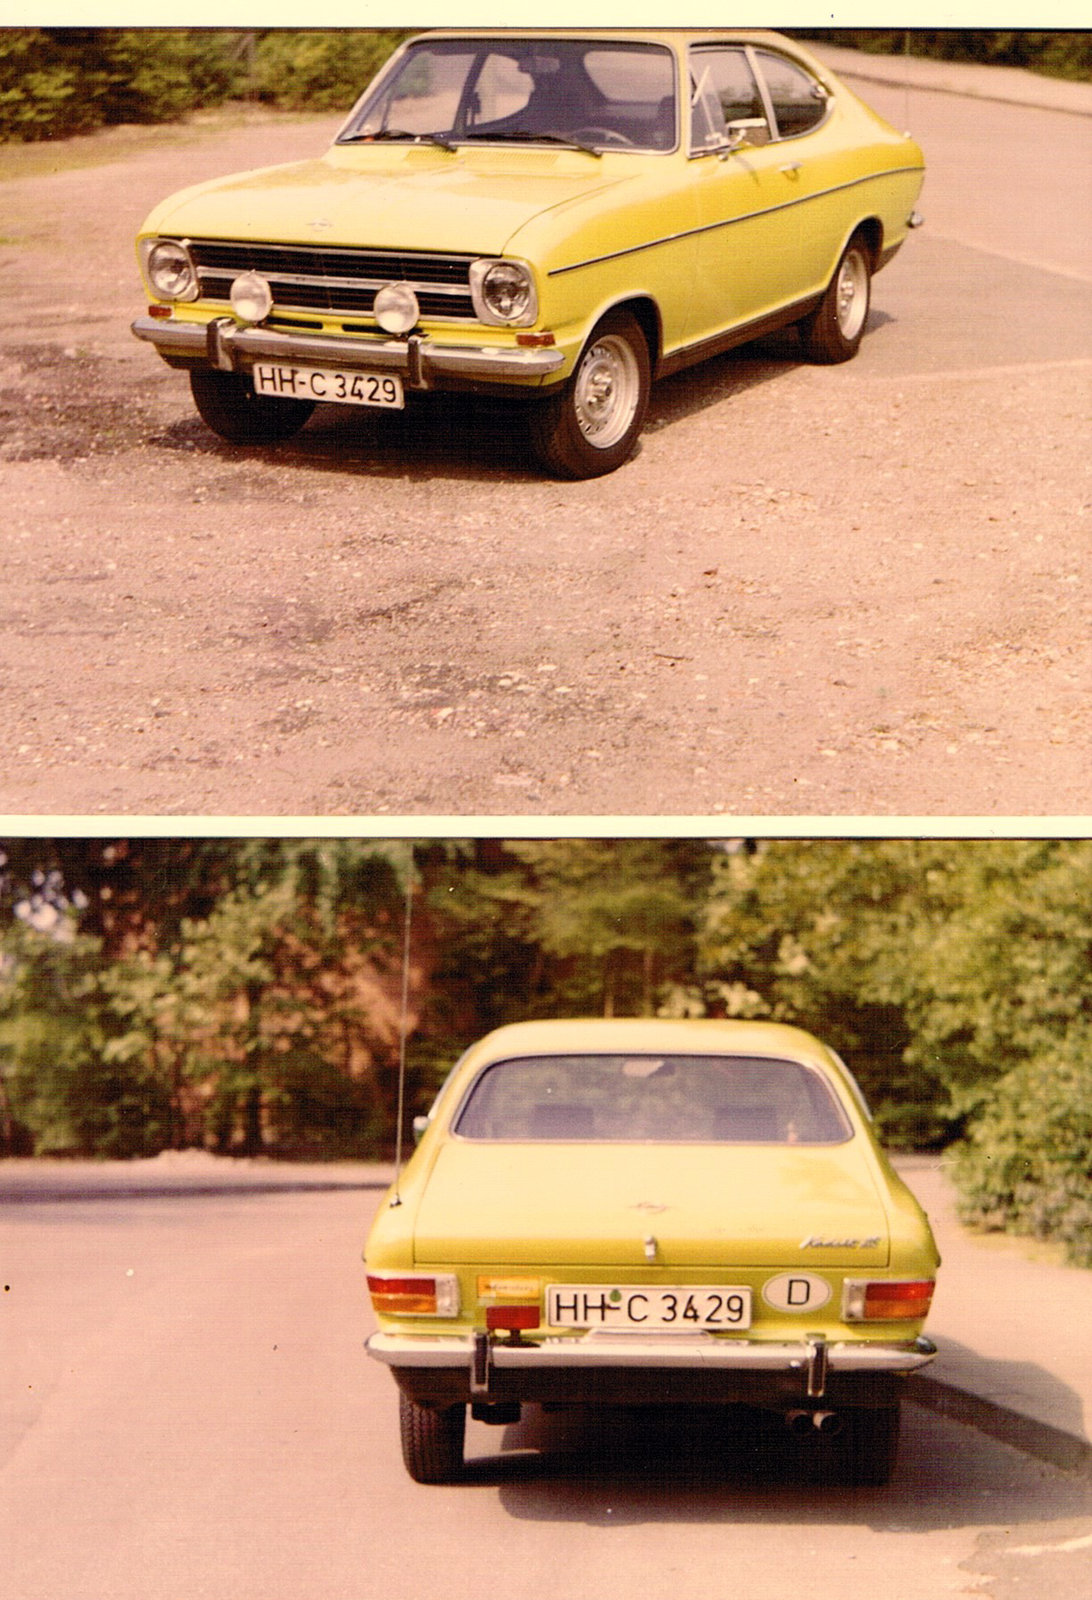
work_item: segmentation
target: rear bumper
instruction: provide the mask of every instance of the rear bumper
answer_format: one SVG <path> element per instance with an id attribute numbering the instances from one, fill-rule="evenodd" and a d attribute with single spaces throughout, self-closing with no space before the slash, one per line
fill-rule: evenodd
<path id="1" fill-rule="evenodd" d="M 835 1397 L 842 1403 L 865 1400 L 933 1360 L 937 1348 L 925 1337 L 904 1344 L 863 1341 L 828 1342 L 818 1337 L 795 1342 L 728 1340 L 706 1335 L 655 1336 L 597 1332 L 576 1338 L 547 1338 L 538 1343 L 498 1341 L 483 1334 L 468 1336 L 374 1334 L 365 1344 L 369 1356 L 391 1367 L 400 1386 L 423 1403 L 453 1403 L 461 1399 L 508 1400 L 606 1400 L 705 1399 L 781 1405 Z"/>
<path id="2" fill-rule="evenodd" d="M 423 335 L 411 334 L 406 338 L 343 338 L 330 335 L 280 331 L 260 326 L 241 326 L 230 318 L 217 318 L 207 324 L 143 317 L 134 320 L 131 331 L 138 339 L 151 343 L 166 361 L 181 365 L 208 365 L 224 371 L 249 372 L 257 361 L 368 371 L 399 372 L 410 388 L 444 387 L 448 382 L 485 384 L 540 381 L 557 373 L 564 363 L 564 353 L 555 347 L 508 348 L 438 343 Z"/>

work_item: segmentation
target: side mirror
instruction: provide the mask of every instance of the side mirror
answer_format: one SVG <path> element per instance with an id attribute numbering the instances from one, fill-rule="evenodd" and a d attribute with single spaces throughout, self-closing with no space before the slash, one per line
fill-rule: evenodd
<path id="1" fill-rule="evenodd" d="M 413 1118 L 412 1128 L 415 1144 L 420 1142 L 429 1125 L 430 1118 L 426 1115 L 418 1115 Z"/>

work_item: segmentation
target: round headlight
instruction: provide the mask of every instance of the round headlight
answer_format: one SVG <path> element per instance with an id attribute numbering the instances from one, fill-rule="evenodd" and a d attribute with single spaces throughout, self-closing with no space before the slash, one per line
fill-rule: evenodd
<path id="1" fill-rule="evenodd" d="M 406 334 L 416 326 L 420 316 L 419 304 L 415 294 L 408 284 L 398 283 L 385 286 L 376 294 L 373 309 L 377 322 L 384 331 L 397 335 Z"/>
<path id="2" fill-rule="evenodd" d="M 537 317 L 537 300 L 533 278 L 529 268 L 520 262 L 500 260 L 474 262 L 471 267 L 471 287 L 476 309 L 480 319 L 493 324 L 529 326 Z"/>
<path id="3" fill-rule="evenodd" d="M 170 240 L 156 240 L 145 246 L 145 269 L 154 292 L 163 299 L 176 300 L 191 300 L 197 298 L 198 292 L 197 276 L 188 251 L 183 244 Z"/>
<path id="4" fill-rule="evenodd" d="M 273 305 L 273 295 L 269 283 L 259 273 L 247 272 L 235 277 L 230 292 L 230 300 L 234 313 L 241 321 L 254 324 L 262 322 L 269 314 Z"/>

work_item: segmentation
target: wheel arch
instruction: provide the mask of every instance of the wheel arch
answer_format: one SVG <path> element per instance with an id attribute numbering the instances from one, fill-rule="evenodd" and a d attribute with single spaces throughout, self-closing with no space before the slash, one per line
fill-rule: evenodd
<path id="1" fill-rule="evenodd" d="M 843 246 L 843 251 L 853 239 L 859 238 L 865 243 L 870 257 L 869 266 L 873 275 L 877 272 L 882 262 L 884 239 L 884 230 L 882 222 L 879 217 L 873 215 L 857 223 L 847 237 Z"/>

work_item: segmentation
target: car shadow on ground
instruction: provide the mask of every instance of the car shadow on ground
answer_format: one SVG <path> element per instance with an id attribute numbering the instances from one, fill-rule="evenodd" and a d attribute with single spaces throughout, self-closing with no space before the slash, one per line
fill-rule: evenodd
<path id="1" fill-rule="evenodd" d="M 472 478 L 488 474 L 500 478 L 541 480 L 543 476 L 529 445 L 525 403 L 476 395 L 433 393 L 416 396 L 403 412 L 321 405 L 299 436 L 276 448 L 237 448 L 219 439 L 195 416 L 170 425 L 154 442 L 167 447 L 230 459 L 267 457 L 285 466 L 296 464 L 331 473 L 363 472 L 370 477 L 434 476 Z M 803 364 L 798 335 L 790 328 L 684 370 L 653 385 L 644 435 L 654 435 L 714 406 L 738 399 Z M 873 310 L 869 325 L 871 333 L 890 318 Z"/>
<path id="2" fill-rule="evenodd" d="M 843 1481 L 836 1449 L 826 1450 L 826 1441 L 795 1438 L 778 1419 L 736 1409 L 574 1408 L 551 1414 L 529 1406 L 521 1424 L 504 1430 L 500 1452 L 489 1453 L 491 1431 L 470 1429 L 466 1483 L 498 1487 L 504 1508 L 514 1519 L 610 1526 L 655 1523 L 763 1522 L 771 1525 L 854 1521 L 879 1529 L 894 1527 L 924 1532 L 979 1525 L 988 1499 L 991 1521 L 1014 1525 L 1059 1521 L 1092 1513 L 1092 1487 L 1087 1478 L 1047 1470 L 973 1429 L 906 1402 L 899 1459 L 891 1482 L 885 1487 L 853 1487 Z"/>

